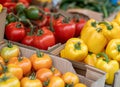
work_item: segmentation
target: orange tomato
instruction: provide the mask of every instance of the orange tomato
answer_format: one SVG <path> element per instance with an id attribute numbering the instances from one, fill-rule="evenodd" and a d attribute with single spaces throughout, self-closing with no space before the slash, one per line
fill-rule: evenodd
<path id="1" fill-rule="evenodd" d="M 31 62 L 33 67 L 36 71 L 42 68 L 50 68 L 52 65 L 52 60 L 49 55 L 41 52 L 37 52 L 37 54 L 33 54 L 30 58 Z"/>
<path id="2" fill-rule="evenodd" d="M 71 84 L 75 85 L 75 84 L 79 83 L 79 79 L 77 75 L 71 72 L 67 72 L 63 74 L 62 78 L 66 84 L 69 84 L 67 85 Z"/>
<path id="3" fill-rule="evenodd" d="M 28 77 L 24 77 L 23 79 L 22 77 L 21 83 L 21 87 L 43 87 L 42 84 L 42 82 L 38 79 L 33 79 Z"/>
<path id="4" fill-rule="evenodd" d="M 13 64 L 9 64 L 7 65 L 8 69 L 8 72 L 12 73 L 12 74 L 18 78 L 20 80 L 23 76 L 23 72 L 22 68 L 17 65 Z"/>
<path id="5" fill-rule="evenodd" d="M 31 62 L 28 58 L 24 57 L 18 57 L 20 58 L 16 57 L 12 57 L 9 61 L 8 64 L 12 64 L 10 63 L 15 64 L 19 66 L 23 69 L 23 75 L 24 75 L 30 72 L 31 70 L 31 66 L 32 68 Z"/>
<path id="6" fill-rule="evenodd" d="M 86 85 L 81 83 L 77 83 L 74 87 L 88 87 Z"/>
<path id="7" fill-rule="evenodd" d="M 62 74 L 57 68 L 53 67 L 52 66 L 51 71 L 52 71 L 54 76 L 58 76 L 61 77 L 62 75 Z"/>
<path id="8" fill-rule="evenodd" d="M 5 65 L 4 59 L 0 56 L 0 63 L 3 65 Z M 1 70 L 2 72 L 2 67 L 0 65 L 0 72 Z M 0 73 L 1 75 L 1 72 Z"/>
<path id="9" fill-rule="evenodd" d="M 46 68 L 43 68 L 39 69 L 36 73 L 36 79 L 37 77 L 40 81 L 44 82 L 49 80 L 53 75 L 52 71 L 50 69 Z"/>
<path id="10" fill-rule="evenodd" d="M 65 87 L 65 83 L 62 78 L 61 78 L 57 76 L 53 76 L 52 78 L 51 76 L 50 82 L 49 82 L 47 87 Z"/>

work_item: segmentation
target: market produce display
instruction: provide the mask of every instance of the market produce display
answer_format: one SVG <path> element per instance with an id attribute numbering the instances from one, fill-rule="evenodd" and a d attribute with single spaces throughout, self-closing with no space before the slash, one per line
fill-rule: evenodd
<path id="1" fill-rule="evenodd" d="M 51 0 L 46 0 L 46 2 L 41 0 L 41 2 L 44 2 L 43 6 L 32 5 L 30 4 L 31 0 L 20 0 L 14 1 L 10 0 L 6 1 L 1 0 L 0 3 L 0 14 L 3 9 L 7 8 L 7 13 L 5 26 L 4 39 L 8 40 L 7 45 L 1 48 L 0 53 L 0 87 L 14 87 L 12 86 L 19 87 L 87 87 L 90 83 L 90 87 L 92 82 L 96 82 L 97 76 L 93 77 L 88 75 L 88 73 L 91 73 L 90 69 L 84 71 L 84 68 L 80 73 L 80 70 L 77 71 L 77 64 L 84 64 L 94 68 L 97 69 L 95 73 L 98 73 L 97 70 L 104 74 L 104 77 L 101 76 L 103 84 L 114 85 L 115 81 L 115 74 L 119 71 L 120 67 L 119 62 L 120 64 L 120 54 L 119 56 L 120 48 L 120 11 L 112 21 L 108 21 L 104 20 L 99 22 L 94 19 L 90 18 L 86 19 L 87 18 L 82 18 L 77 14 L 72 14 L 66 15 L 57 9 L 46 8 L 45 5 L 48 1 L 50 4 Z M 61 44 L 63 47 L 58 54 L 62 58 L 69 60 L 73 63 L 73 66 L 77 73 L 81 75 L 82 74 L 82 78 L 86 78 L 84 82 L 83 80 L 81 84 L 81 79 L 78 75 L 72 72 L 67 72 L 63 73 L 53 65 L 53 61 L 49 54 L 39 51 L 44 49 L 47 53 L 53 50 L 46 51 L 49 49 L 47 48 L 52 47 L 55 49 L 58 47 L 54 47 L 56 44 Z M 73 7 L 79 4 L 76 2 L 80 2 L 86 7 L 84 8 L 89 8 L 90 5 L 92 5 L 90 9 L 95 10 L 93 11 L 103 12 L 105 18 L 109 15 L 118 6 L 111 4 L 108 5 L 109 1 L 107 0 L 104 4 L 100 1 L 101 2 L 97 7 L 95 0 L 90 2 L 86 0 L 86 2 L 78 0 L 70 6 Z M 24 47 L 31 46 L 35 49 L 37 49 L 36 53 L 33 54 L 29 57 L 23 56 L 19 46 L 11 44 L 10 41 L 16 42 Z M 61 6 L 61 8 L 66 9 L 64 6 L 70 3 L 66 0 L 63 0 Z M 107 10 L 108 9 L 111 5 L 111 9 Z M 81 3 L 79 7 L 82 7 Z M 31 47 L 30 50 L 34 50 Z M 76 66 L 74 63 L 77 63 Z M 106 82 L 105 80 L 106 77 Z"/>
<path id="2" fill-rule="evenodd" d="M 31 54 L 30 58 L 24 57 L 26 56 L 18 55 L 13 56 L 7 55 L 11 58 L 7 61 L 6 62 L 5 56 L 1 56 L 0 59 L 0 87 L 33 87 L 77 87 L 86 87 L 86 85 L 82 83 L 80 83 L 79 77 L 75 74 L 71 72 L 62 73 L 56 68 L 54 66 L 52 62 L 52 59 L 49 55 L 49 54 L 44 53 L 39 50 L 37 50 L 37 52 L 33 54 Z M 9 49 L 6 49 L 6 51 L 9 51 Z M 19 50 L 19 54 L 21 54 L 21 50 L 20 52 Z M 2 49 L 6 48 L 7 47 L 3 47 Z M 19 45 L 18 48 L 20 50 Z"/>

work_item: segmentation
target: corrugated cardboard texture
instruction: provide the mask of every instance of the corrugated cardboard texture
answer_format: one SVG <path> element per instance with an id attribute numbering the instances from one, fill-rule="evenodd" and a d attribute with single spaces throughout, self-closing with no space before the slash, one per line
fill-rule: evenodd
<path id="1" fill-rule="evenodd" d="M 2 41 L 4 37 L 5 25 L 6 17 L 7 13 L 7 9 L 5 7 L 2 12 L 0 14 L 0 41 Z"/>
<path id="2" fill-rule="evenodd" d="M 53 65 L 59 70 L 63 73 L 67 72 L 69 72 L 67 71 L 72 72 L 76 74 L 75 70 L 73 68 L 72 63 L 66 60 L 56 56 L 52 55 L 49 56 L 51 57 L 53 61 Z M 80 82 L 81 82 L 87 85 L 87 87 L 104 87 L 101 82 L 101 84 L 100 84 L 96 81 L 90 79 L 84 76 L 80 75 L 78 75 L 80 80 Z M 28 49 L 20 46 L 19 45 L 22 56 L 28 57 L 28 58 L 37 51 L 30 49 Z M 1 43 L 0 44 L 0 51 L 1 49 L 1 48 L 6 46 L 8 44 L 4 42 L 3 42 Z M 14 43 L 13 43 L 13 44 L 17 45 Z M 101 80 L 100 78 L 99 80 Z"/>
<path id="3" fill-rule="evenodd" d="M 92 18 L 98 21 L 102 21 L 103 20 L 103 16 L 102 13 L 99 13 L 91 10 L 85 9 L 70 9 L 66 12 L 75 13 L 82 14 L 88 16 L 90 18 Z"/>

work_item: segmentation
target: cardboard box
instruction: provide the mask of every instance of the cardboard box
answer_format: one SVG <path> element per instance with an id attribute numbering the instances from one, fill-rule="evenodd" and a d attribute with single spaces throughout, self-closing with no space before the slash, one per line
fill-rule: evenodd
<path id="1" fill-rule="evenodd" d="M 87 65 L 88 64 L 82 63 L 82 62 L 74 62 L 74 61 L 71 61 L 75 70 L 76 70 L 77 73 L 81 74 L 91 79 L 91 80 L 94 80 L 98 78 L 100 78 L 95 75 L 95 73 L 101 73 L 99 72 L 99 69 L 93 68 L 92 66 Z M 114 78 L 114 82 L 113 85 L 105 85 L 105 87 L 120 87 L 120 82 L 119 82 L 120 81 L 120 70 L 119 71 L 115 73 L 115 78 Z M 59 56 L 60 51 L 64 48 L 65 44 L 62 45 L 60 46 L 51 51 L 50 53 L 54 55 Z M 87 74 L 85 74 L 86 73 L 86 70 L 88 70 L 88 67 L 89 67 L 89 69 L 91 69 L 91 72 L 89 72 L 89 74 L 88 74 L 88 71 L 87 71 Z M 92 72 L 92 74 L 90 74 Z M 98 87 L 97 85 L 96 87 Z M 98 80 L 101 81 L 101 80 Z M 69 60 L 70 61 L 70 60 Z M 87 68 L 87 69 L 86 68 Z"/>

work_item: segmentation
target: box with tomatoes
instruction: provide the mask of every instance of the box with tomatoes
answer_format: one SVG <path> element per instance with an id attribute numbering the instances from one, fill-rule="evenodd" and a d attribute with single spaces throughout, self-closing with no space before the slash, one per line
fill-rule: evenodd
<path id="1" fill-rule="evenodd" d="M 67 85 L 71 85 L 75 87 L 96 87 L 104 87 L 105 77 L 105 73 L 101 71 L 97 71 L 97 73 L 92 71 L 92 70 L 93 69 L 88 66 L 86 70 L 86 76 L 76 73 L 72 65 L 72 63 L 67 60 L 63 59 L 51 54 L 49 54 L 38 49 L 34 50 L 26 48 L 23 47 L 9 41 L 1 41 L 0 46 L 0 68 L 0 72 L 1 70 L 1 69 L 5 71 L 1 73 L 0 74 L 0 79 L 11 76 L 10 77 L 0 81 L 0 85 L 3 86 L 1 85 L 5 86 L 9 84 L 13 85 L 17 87 L 28 87 L 28 82 L 30 86 L 31 85 L 39 85 L 39 87 L 54 87 L 54 85 L 57 85 L 57 87 L 66 87 Z M 8 81 L 10 82 L 3 84 L 5 80 Z M 94 72 L 94 77 L 90 75 L 93 75 Z M 19 74 L 16 73 L 20 72 L 19 73 Z M 12 81 L 10 80 L 13 79 Z M 17 83 L 14 83 L 15 82 Z"/>

